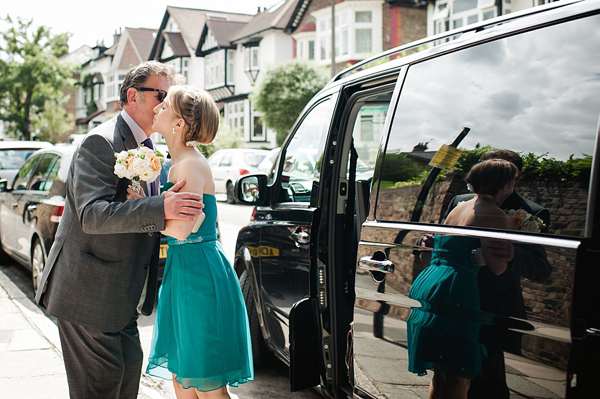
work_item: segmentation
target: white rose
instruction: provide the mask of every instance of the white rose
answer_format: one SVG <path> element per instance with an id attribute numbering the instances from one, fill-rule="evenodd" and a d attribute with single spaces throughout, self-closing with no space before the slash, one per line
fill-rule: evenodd
<path id="1" fill-rule="evenodd" d="M 120 178 L 132 179 L 131 178 L 131 176 L 124 163 L 116 163 L 114 169 L 114 173 Z"/>
<path id="2" fill-rule="evenodd" d="M 119 163 L 125 163 L 126 160 L 128 155 L 127 151 L 122 151 L 116 154 L 116 162 Z"/>
<path id="3" fill-rule="evenodd" d="M 151 149 L 147 147 L 140 147 L 139 150 L 140 153 L 145 155 L 148 156 L 154 156 L 154 150 Z"/>
<path id="4" fill-rule="evenodd" d="M 132 176 L 142 176 L 149 168 L 150 170 L 150 165 L 149 161 L 147 157 L 145 158 L 135 157 L 131 165 L 130 169 Z"/>
<path id="5" fill-rule="evenodd" d="M 540 231 L 540 227 L 536 221 L 532 219 L 530 219 L 524 223 L 520 230 L 530 232 L 538 232 Z"/>

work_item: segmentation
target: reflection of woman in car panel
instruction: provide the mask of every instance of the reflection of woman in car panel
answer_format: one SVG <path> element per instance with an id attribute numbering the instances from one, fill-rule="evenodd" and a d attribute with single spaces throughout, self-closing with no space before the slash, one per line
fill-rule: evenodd
<path id="1" fill-rule="evenodd" d="M 477 281 L 477 274 L 482 263 L 473 261 L 472 257 L 478 255 L 477 250 L 486 244 L 480 238 L 460 236 L 436 235 L 434 239 L 434 249 L 430 265 L 416 278 L 408 295 L 421 303 L 421 308 L 413 308 L 407 323 L 407 335 L 409 358 L 409 370 L 423 376 L 427 370 L 434 370 L 434 375 L 430 384 L 430 398 L 466 398 L 471 380 L 482 374 L 482 361 L 485 356 L 485 347 L 478 342 L 481 323 L 489 321 L 489 315 L 480 310 L 479 291 Z M 509 217 L 496 205 L 498 198 L 513 189 L 518 170 L 512 163 L 503 160 L 493 159 L 479 163 L 471 169 L 466 179 L 471 185 L 476 195 L 473 199 L 459 204 L 448 216 L 445 223 L 457 226 L 463 226 L 510 229 Z M 484 258 L 485 264 L 495 274 L 502 274 L 507 268 L 507 261 L 485 258 L 483 253 L 478 258 Z"/>

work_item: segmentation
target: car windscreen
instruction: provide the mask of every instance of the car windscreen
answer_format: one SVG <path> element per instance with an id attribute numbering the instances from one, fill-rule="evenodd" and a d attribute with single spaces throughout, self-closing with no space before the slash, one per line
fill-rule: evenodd
<path id="1" fill-rule="evenodd" d="M 264 158 L 265 158 L 266 154 L 260 153 L 246 152 L 248 153 L 244 153 L 244 156 L 243 156 L 245 164 L 246 164 L 253 167 L 257 167 Z"/>
<path id="2" fill-rule="evenodd" d="M 38 149 L 0 149 L 0 169 L 18 169 L 22 166 L 32 153 Z"/>

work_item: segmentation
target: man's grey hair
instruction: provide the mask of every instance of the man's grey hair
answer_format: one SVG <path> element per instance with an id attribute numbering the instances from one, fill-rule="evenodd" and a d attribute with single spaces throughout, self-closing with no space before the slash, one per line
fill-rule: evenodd
<path id="1" fill-rule="evenodd" d="M 144 62 L 130 70 L 125 77 L 120 89 L 120 93 L 119 104 L 122 109 L 127 102 L 127 92 L 129 88 L 139 88 L 143 86 L 151 76 L 163 76 L 167 78 L 171 85 L 178 85 L 186 83 L 183 75 L 177 73 L 174 66 L 161 63 L 153 60 Z"/>

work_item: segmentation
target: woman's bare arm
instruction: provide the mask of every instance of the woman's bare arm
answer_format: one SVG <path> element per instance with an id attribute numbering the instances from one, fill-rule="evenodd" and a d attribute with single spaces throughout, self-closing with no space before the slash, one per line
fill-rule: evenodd
<path id="1" fill-rule="evenodd" d="M 170 179 L 178 181 L 185 177 L 186 183 L 180 190 L 201 194 L 204 192 L 204 188 L 208 178 L 210 178 L 210 171 L 205 169 L 209 166 L 202 158 L 194 156 L 188 156 L 177 165 L 177 171 Z M 185 240 L 191 233 L 198 218 L 191 220 L 167 220 L 166 227 L 161 233 L 170 236 L 179 240 Z"/>

